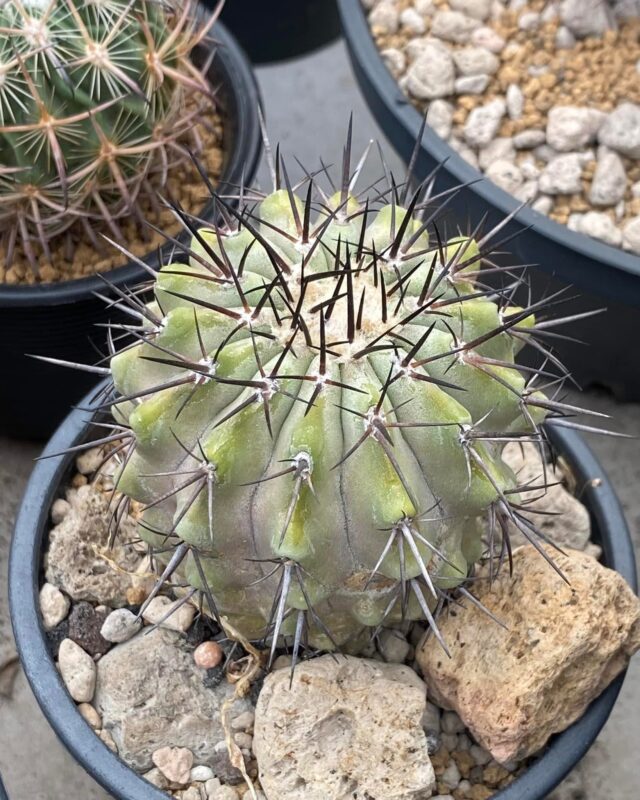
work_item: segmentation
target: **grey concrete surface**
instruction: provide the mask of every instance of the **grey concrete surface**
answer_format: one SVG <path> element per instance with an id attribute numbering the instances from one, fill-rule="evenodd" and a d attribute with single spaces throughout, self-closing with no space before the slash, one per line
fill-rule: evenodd
<path id="1" fill-rule="evenodd" d="M 298 157 L 312 169 L 318 168 L 318 154 L 329 160 L 339 160 L 349 114 L 353 110 L 355 152 L 360 152 L 370 138 L 382 138 L 355 85 L 343 43 L 338 43 L 298 61 L 259 69 L 259 75 L 272 141 L 280 141 L 284 152 Z M 18 672 L 11 696 L 0 696 L 0 766 L 11 800 L 104 800 L 107 796 L 71 758 L 49 728 L 35 702 L 22 673 Z M 640 731 L 640 657 L 632 664 L 617 708 L 596 743 L 579 768 L 584 794 L 564 793 L 561 800 L 637 800 L 639 793 L 637 754 Z M 6 589 L 7 560 L 12 523 L 19 497 L 39 447 L 32 444 L 0 439 L 0 667 L 11 658 L 12 648 L 9 631 Z M 636 550 L 640 554 L 640 454 L 638 442 L 591 437 L 592 444 L 618 488 L 633 533 Z M 613 414 L 615 429 L 640 436 L 640 405 L 618 405 L 606 395 L 590 393 L 580 399 L 584 405 Z M 398 158 L 387 149 L 388 163 L 395 175 L 403 175 Z M 363 185 L 380 177 L 373 160 L 363 176 Z M 261 183 L 269 188 L 268 172 L 261 170 Z"/>

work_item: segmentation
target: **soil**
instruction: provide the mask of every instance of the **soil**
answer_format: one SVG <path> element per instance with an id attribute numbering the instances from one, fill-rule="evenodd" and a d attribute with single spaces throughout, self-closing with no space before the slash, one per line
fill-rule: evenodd
<path id="1" fill-rule="evenodd" d="M 43 262 L 36 274 L 24 254 L 16 246 L 12 266 L 7 269 L 4 264 L 5 258 L 4 248 L 0 247 L 0 282 L 9 285 L 31 285 L 72 280 L 115 269 L 127 263 L 128 258 L 106 242 L 102 252 L 96 250 L 79 224 L 52 240 L 51 245 L 53 265 Z M 171 168 L 166 190 L 186 211 L 196 214 L 201 212 L 208 193 L 197 168 L 190 159 L 185 159 Z M 213 111 L 195 128 L 203 146 L 199 158 L 213 184 L 219 179 L 223 164 L 223 129 L 221 117 L 217 112 Z M 120 244 L 133 255 L 143 256 L 165 244 L 165 237 L 147 227 L 142 228 L 134 218 L 119 221 L 123 236 Z M 145 198 L 140 206 L 141 217 L 171 235 L 179 233 L 182 227 L 171 211 L 161 207 L 149 198 Z M 77 241 L 71 261 L 67 256 L 69 234 Z M 112 234 L 105 228 L 102 232 L 112 239 Z"/>

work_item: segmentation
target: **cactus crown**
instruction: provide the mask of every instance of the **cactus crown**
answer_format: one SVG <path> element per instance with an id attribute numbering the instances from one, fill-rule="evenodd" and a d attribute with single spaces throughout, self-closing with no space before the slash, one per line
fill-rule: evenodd
<path id="1" fill-rule="evenodd" d="M 51 262 L 50 239 L 78 221 L 90 241 L 98 244 L 92 226 L 101 221 L 113 237 L 122 239 L 117 219 L 138 214 L 141 200 L 165 181 L 169 163 L 188 154 L 177 142 L 193 125 L 199 110 L 195 101 L 186 109 L 188 96 L 211 94 L 205 78 L 190 62 L 191 51 L 206 34 L 209 24 L 197 29 L 192 13 L 191 0 L 180 0 L 171 7 L 155 0 L 5 0 L 0 7 L 0 212 L 7 266 L 11 264 L 17 240 L 35 270 L 40 257 Z"/>
<path id="2" fill-rule="evenodd" d="M 506 441 L 544 441 L 543 418 L 571 415 L 576 409 L 544 395 L 542 381 L 555 390 L 567 376 L 544 342 L 552 323 L 534 319 L 544 302 L 517 308 L 510 303 L 519 280 L 500 291 L 483 284 L 481 274 L 507 270 L 492 263 L 490 254 L 507 241 L 501 226 L 484 234 L 478 229 L 446 240 L 442 218 L 450 192 L 434 195 L 434 175 L 412 190 L 407 182 L 361 196 L 354 187 L 363 161 L 352 171 L 350 142 L 344 152 L 341 186 L 326 194 L 310 173 L 294 188 L 278 154 L 272 168 L 274 191 L 267 195 L 241 193 L 240 211 L 217 197 L 221 223 L 211 227 L 176 209 L 193 238 L 176 262 L 164 266 L 155 278 L 155 300 L 144 306 L 138 295 L 122 296 L 121 304 L 139 323 L 124 328 L 135 340 L 110 360 L 114 389 L 102 407 L 112 409 L 117 426 L 102 442 L 117 442 L 117 521 L 135 499 L 141 535 L 162 568 L 153 596 L 168 582 L 217 618 L 225 617 L 245 638 L 278 641 L 292 636 L 296 658 L 302 646 L 357 651 L 380 627 L 414 619 L 426 619 L 438 637 L 437 614 L 454 591 L 471 598 L 464 585 L 479 558 L 490 557 L 497 568 L 510 556 L 509 527 L 515 525 L 550 560 L 537 540 L 544 537 L 523 513 L 528 498 L 545 488 L 522 485 L 500 456 Z M 514 356 L 527 341 L 544 354 L 543 370 L 517 366 Z"/>

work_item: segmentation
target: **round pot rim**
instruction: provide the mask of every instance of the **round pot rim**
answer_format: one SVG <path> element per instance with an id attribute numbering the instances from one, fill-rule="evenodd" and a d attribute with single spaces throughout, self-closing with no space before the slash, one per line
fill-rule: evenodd
<path id="1" fill-rule="evenodd" d="M 235 38 L 221 22 L 217 20 L 214 32 L 214 42 L 209 46 L 216 51 L 211 69 L 221 75 L 223 85 L 228 86 L 238 106 L 237 112 L 233 118 L 236 127 L 223 170 L 216 188 L 221 195 L 228 194 L 240 184 L 244 176 L 253 174 L 261 154 L 262 140 L 258 116 L 254 110 L 262 105 L 256 78 L 247 57 Z M 147 271 L 133 260 L 123 265 L 99 274 L 54 283 L 10 286 L 0 282 L 0 307 L 16 306 L 23 307 L 67 304 L 92 298 L 97 293 L 105 291 L 104 277 L 115 286 L 133 285 L 148 279 Z M 158 265 L 158 250 L 154 249 L 140 259 L 151 266 Z M 212 217 L 213 204 L 209 201 L 199 216 L 206 218 Z M 168 243 L 161 247 L 162 256 L 166 257 L 171 252 L 172 244 Z M 204 13 L 202 3 L 198 0 L 198 14 Z M 224 117 L 224 106 L 220 107 Z"/>
<path id="2" fill-rule="evenodd" d="M 63 456 L 44 458 L 37 462 L 27 486 L 16 521 L 9 562 L 9 594 L 12 624 L 20 659 L 35 696 L 49 723 L 75 758 L 93 778 L 115 797 L 131 800 L 166 800 L 167 795 L 144 780 L 105 746 L 81 716 L 67 691 L 49 653 L 39 611 L 39 594 L 43 549 L 49 525 L 49 511 L 73 460 L 73 453 Z M 549 425 L 548 431 L 557 451 L 567 460 L 579 486 L 584 487 L 581 496 L 588 508 L 601 536 L 605 562 L 623 576 L 636 592 L 637 586 L 634 552 L 624 515 L 610 481 L 588 446 L 576 431 Z M 590 705 L 582 717 L 569 728 L 552 739 L 543 755 L 509 786 L 494 795 L 495 800 L 540 800 L 559 783 L 587 751 L 608 718 L 624 680 L 623 673 Z M 83 440 L 92 417 L 90 409 L 95 390 L 62 423 L 45 449 L 45 456 L 58 453 Z"/>
<path id="3" fill-rule="evenodd" d="M 403 93 L 398 83 L 384 63 L 370 31 L 365 11 L 360 0 L 337 0 L 344 33 L 352 58 L 364 72 L 378 100 L 385 108 L 386 112 L 394 117 L 413 141 L 417 142 L 424 117 Z M 573 231 L 526 206 L 518 212 L 517 218 L 520 224 L 549 240 L 556 245 L 573 250 L 576 254 L 596 260 L 615 270 L 628 280 L 640 278 L 640 257 L 587 236 Z M 491 181 L 480 171 L 469 164 L 452 148 L 426 125 L 422 137 L 422 146 L 440 163 L 446 162 L 446 170 L 462 184 L 474 181 L 470 189 L 486 203 L 492 206 L 505 217 L 515 212 L 521 205 L 519 201 Z M 636 295 L 640 292 L 636 285 Z"/>

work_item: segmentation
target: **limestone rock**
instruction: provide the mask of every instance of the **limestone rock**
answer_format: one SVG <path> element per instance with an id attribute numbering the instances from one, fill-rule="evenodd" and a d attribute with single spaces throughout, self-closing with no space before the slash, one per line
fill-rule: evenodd
<path id="1" fill-rule="evenodd" d="M 627 177 L 624 165 L 619 155 L 605 147 L 600 147 L 598 154 L 597 163 L 590 190 L 589 199 L 593 206 L 614 206 L 625 197 L 627 182 Z"/>
<path id="2" fill-rule="evenodd" d="M 460 75 L 467 76 L 487 75 L 495 73 L 500 65 L 500 60 L 491 52 L 486 48 L 474 46 L 467 46 L 453 52 L 453 58 L 457 69 Z"/>
<path id="3" fill-rule="evenodd" d="M 449 102 L 441 99 L 437 99 L 430 102 L 426 118 L 428 126 L 432 128 L 435 133 L 443 139 L 447 139 L 451 133 L 454 108 Z"/>
<path id="4" fill-rule="evenodd" d="M 426 736 L 420 725 L 426 702 L 425 686 L 411 668 L 349 657 L 325 656 L 297 665 L 291 688 L 289 671 L 277 671 L 268 676 L 258 700 L 255 723 L 254 752 L 257 758 L 262 788 L 269 800 L 414 800 L 430 796 L 436 778 L 428 756 Z"/>
<path id="5" fill-rule="evenodd" d="M 569 153 L 556 156 L 551 159 L 545 167 L 540 178 L 540 190 L 547 194 L 570 194 L 582 191 L 582 162 L 578 153 Z"/>
<path id="6" fill-rule="evenodd" d="M 476 19 L 461 12 L 456 11 L 438 10 L 433 17 L 432 21 L 431 30 L 432 35 L 441 39 L 452 42 L 464 44 L 468 41 L 470 36 L 473 31 L 480 27 L 480 22 Z"/>
<path id="7" fill-rule="evenodd" d="M 486 172 L 487 177 L 504 190 L 513 194 L 523 185 L 523 176 L 521 171 L 516 164 L 508 160 L 499 160 L 494 161 L 487 167 Z"/>
<path id="8" fill-rule="evenodd" d="M 137 538 L 134 521 L 125 516 L 121 526 L 121 533 L 112 549 L 107 553 L 109 535 L 108 528 L 109 512 L 108 507 L 109 497 L 93 485 L 87 484 L 70 491 L 67 497 L 70 507 L 61 522 L 50 531 L 45 573 L 47 581 L 61 589 L 75 600 L 84 600 L 116 607 L 127 605 L 126 590 L 150 579 L 132 574 L 140 561 L 140 555 L 127 542 Z M 116 564 L 119 569 L 113 569 L 107 559 Z"/>
<path id="9" fill-rule="evenodd" d="M 61 644 L 58 655 L 58 665 L 61 676 L 72 698 L 79 703 L 89 703 L 93 700 L 96 681 L 96 665 L 92 658 L 78 645 L 70 639 L 64 639 Z"/>
<path id="10" fill-rule="evenodd" d="M 464 135 L 467 143 L 473 147 L 486 147 L 497 134 L 503 117 L 506 111 L 506 104 L 500 97 L 481 106 L 474 108 L 469 115 L 464 127 Z"/>
<path id="11" fill-rule="evenodd" d="M 43 623 L 45 630 L 49 631 L 56 627 L 60 622 L 66 618 L 70 607 L 70 600 L 57 587 L 49 583 L 45 583 L 40 590 L 39 600 Z"/>
<path id="12" fill-rule="evenodd" d="M 472 604 L 440 618 L 439 626 L 453 656 L 447 659 L 434 637 L 429 638 L 417 656 L 430 692 L 438 703 L 457 712 L 478 742 L 500 763 L 522 759 L 540 750 L 552 734 L 567 728 L 627 665 L 631 656 L 640 646 L 640 602 L 621 576 L 582 552 L 570 551 L 564 556 L 548 546 L 547 552 L 571 583 L 565 583 L 530 544 L 514 551 L 514 577 L 505 569 L 490 588 L 488 580 L 475 583 L 474 595 L 508 627 L 500 627 Z"/>
<path id="13" fill-rule="evenodd" d="M 633 103 L 622 103 L 608 115 L 599 131 L 599 141 L 611 149 L 631 158 L 640 158 L 640 106 Z"/>
<path id="14" fill-rule="evenodd" d="M 406 76 L 406 86 L 411 95 L 419 99 L 430 99 L 441 98 L 453 93 L 454 89 L 455 69 L 452 57 L 446 49 L 440 45 L 426 43 L 422 49 L 421 53 L 412 64 Z"/>
<path id="15" fill-rule="evenodd" d="M 556 106 L 549 111 L 546 134 L 546 138 L 549 145 L 559 152 L 569 152 L 581 148 L 594 141 L 599 129 L 603 122 L 605 117 L 604 113 L 593 109 L 571 106 Z"/>
<path id="16" fill-rule="evenodd" d="M 148 770 L 153 767 L 152 752 L 166 746 L 189 748 L 194 754 L 198 763 L 207 764 L 214 758 L 216 744 L 225 737 L 220 721 L 220 708 L 225 699 L 233 694 L 233 688 L 225 681 L 213 690 L 206 687 L 203 682 L 206 672 L 195 665 L 191 649 L 177 632 L 160 628 L 147 633 L 143 632 L 115 647 L 97 663 L 97 683 L 94 704 L 102 718 L 103 726 L 110 730 L 117 744 L 120 755 L 127 764 L 139 770 Z M 238 701 L 234 707 L 236 714 L 250 709 L 249 701 Z"/>
<path id="17" fill-rule="evenodd" d="M 399 25 L 399 15 L 394 3 L 387 0 L 382 1 L 371 12 L 369 16 L 369 22 L 372 28 L 376 28 L 382 33 L 392 34 L 397 32 Z"/>
<path id="18" fill-rule="evenodd" d="M 553 542 L 562 548 L 567 547 L 579 550 L 584 550 L 589 541 L 591 527 L 589 514 L 585 506 L 570 493 L 562 483 L 564 478 L 561 465 L 543 464 L 539 449 L 532 443 L 514 443 L 507 444 L 503 452 L 503 460 L 515 473 L 520 485 L 538 486 L 547 483 L 553 484 L 544 493 L 540 491 L 525 492 L 521 495 L 536 526 Z M 513 546 L 527 543 L 525 538 L 513 525 L 510 532 Z"/>
<path id="19" fill-rule="evenodd" d="M 614 223 L 609 216 L 600 212 L 591 211 L 584 214 L 572 215 L 573 219 L 570 216 L 568 228 L 595 238 L 600 239 L 606 243 L 615 246 L 619 246 L 622 241 L 622 234 L 620 230 Z"/>

